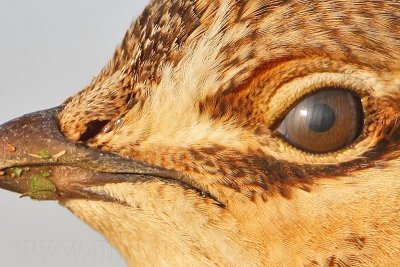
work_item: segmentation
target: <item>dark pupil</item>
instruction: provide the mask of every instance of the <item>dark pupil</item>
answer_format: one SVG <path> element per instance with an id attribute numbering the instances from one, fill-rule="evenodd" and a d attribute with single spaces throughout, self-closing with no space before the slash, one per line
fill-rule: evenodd
<path id="1" fill-rule="evenodd" d="M 331 107 L 325 104 L 316 104 L 313 108 L 309 124 L 309 128 L 316 132 L 325 132 L 329 130 L 333 127 L 336 118 L 335 113 Z"/>

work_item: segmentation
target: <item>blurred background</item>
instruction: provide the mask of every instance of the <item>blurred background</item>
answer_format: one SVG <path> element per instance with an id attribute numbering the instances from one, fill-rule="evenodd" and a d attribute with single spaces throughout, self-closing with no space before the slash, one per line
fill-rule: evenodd
<path id="1" fill-rule="evenodd" d="M 0 123 L 30 112 L 59 105 L 64 99 L 82 89 L 101 69 L 105 65 L 131 23 L 141 12 L 148 1 L 144 0 L 121 0 L 117 1 L 89 0 L 82 1 L 76 0 L 61 1 L 47 0 L 33 1 L 23 0 L 0 0 Z M 126 266 L 120 256 L 102 237 L 76 218 L 67 210 L 54 202 L 35 202 L 28 198 L 20 199 L 17 194 L 0 191 L 0 266 L 38 266 L 42 267 L 53 266 L 61 267 L 68 266 Z"/>

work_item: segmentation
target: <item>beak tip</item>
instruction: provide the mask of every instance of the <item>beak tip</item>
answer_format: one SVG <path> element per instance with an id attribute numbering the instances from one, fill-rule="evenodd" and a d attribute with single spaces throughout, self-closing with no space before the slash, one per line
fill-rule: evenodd
<path id="1" fill-rule="evenodd" d="M 23 195 L 29 194 L 31 190 L 31 177 L 26 173 L 27 169 L 20 166 L 25 166 L 37 164 L 45 164 L 52 159 L 48 159 L 40 155 L 40 151 L 47 151 L 52 149 L 58 145 L 61 138 L 62 134 L 59 130 L 57 115 L 61 108 L 60 106 L 55 108 L 28 114 L 12 120 L 0 125 L 0 188 L 19 193 Z"/>

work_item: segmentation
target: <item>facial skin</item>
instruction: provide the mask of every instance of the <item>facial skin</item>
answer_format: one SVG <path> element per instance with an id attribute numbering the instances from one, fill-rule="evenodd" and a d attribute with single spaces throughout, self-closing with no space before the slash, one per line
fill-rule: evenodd
<path id="1" fill-rule="evenodd" d="M 11 154 L 4 150 L 0 152 L 3 168 L 15 166 L 35 166 L 51 168 L 52 175 L 48 178 L 56 187 L 47 198 L 56 198 L 75 214 L 107 237 L 121 252 L 129 264 L 162 265 L 331 266 L 390 266 L 398 263 L 400 221 L 398 208 L 400 185 L 396 178 L 399 161 L 397 149 L 398 129 L 399 52 L 396 48 L 399 43 L 399 6 L 396 2 L 294 1 L 283 2 L 247 1 L 211 2 L 207 1 L 181 2 L 154 1 L 131 28 L 109 64 L 84 90 L 66 101 L 64 106 L 54 110 L 34 114 L 4 125 L 0 130 L 3 134 L 2 142 L 22 146 L 28 136 L 39 136 L 39 142 Z M 276 134 L 276 130 L 292 108 L 302 100 L 328 88 L 351 94 L 362 110 L 357 135 L 336 149 L 323 150 L 324 143 L 319 143 L 318 150 L 305 149 Z M 6 180 L 2 187 L 32 195 L 31 177 L 24 173 L 19 179 Z M 65 148 L 66 154 L 59 158 L 33 159 L 25 156 L 46 147 L 53 154 Z M 19 130 L 28 123 L 41 131 Z M 326 131 L 318 139 L 338 138 Z"/>

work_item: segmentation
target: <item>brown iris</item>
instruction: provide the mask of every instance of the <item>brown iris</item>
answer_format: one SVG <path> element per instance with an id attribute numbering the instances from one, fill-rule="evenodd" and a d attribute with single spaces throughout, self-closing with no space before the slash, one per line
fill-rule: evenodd
<path id="1" fill-rule="evenodd" d="M 359 135 L 363 125 L 363 110 L 360 98 L 346 90 L 334 88 L 323 88 L 322 90 L 309 96 L 296 105 L 286 116 L 276 131 L 288 142 L 299 149 L 309 152 L 316 153 L 323 153 L 332 152 L 343 148 L 351 144 Z"/>

